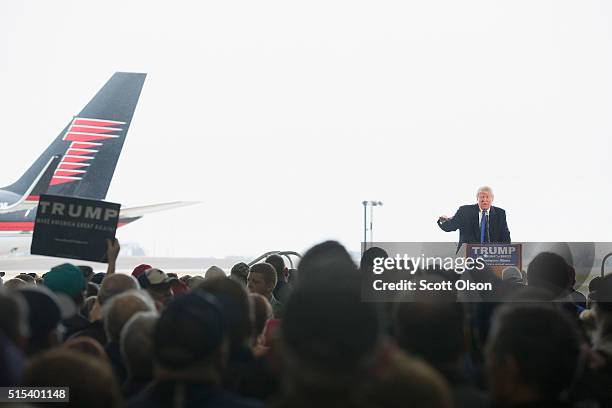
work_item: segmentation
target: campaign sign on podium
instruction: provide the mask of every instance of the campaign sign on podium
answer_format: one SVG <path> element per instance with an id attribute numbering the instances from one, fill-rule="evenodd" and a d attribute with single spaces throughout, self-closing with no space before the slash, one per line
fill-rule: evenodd
<path id="1" fill-rule="evenodd" d="M 516 267 L 520 271 L 522 271 L 522 244 L 486 243 L 481 244 L 466 244 L 466 257 L 470 257 L 474 259 L 479 258 L 483 259 L 484 263 L 492 269 L 497 275 L 501 277 L 504 270 L 509 267 Z"/>
<path id="2" fill-rule="evenodd" d="M 114 239 L 119 218 L 120 204 L 101 201 L 61 196 L 41 195 L 37 211 L 31 247 L 31 253 L 41 255 L 101 262 L 107 262 L 106 255 L 106 239 Z"/>

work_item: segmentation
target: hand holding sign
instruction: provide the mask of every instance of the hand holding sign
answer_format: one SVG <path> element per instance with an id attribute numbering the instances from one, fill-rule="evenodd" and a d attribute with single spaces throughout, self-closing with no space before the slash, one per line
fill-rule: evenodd
<path id="1" fill-rule="evenodd" d="M 107 239 L 106 242 L 107 247 L 106 252 L 106 257 L 108 264 L 107 275 L 113 274 L 115 271 L 116 262 L 118 255 L 120 251 L 120 245 L 118 239 Z"/>
<path id="2" fill-rule="evenodd" d="M 110 262 L 115 262 L 117 258 L 120 251 L 120 245 L 118 240 L 116 239 L 108 239 L 106 240 L 107 248 L 107 260 Z"/>

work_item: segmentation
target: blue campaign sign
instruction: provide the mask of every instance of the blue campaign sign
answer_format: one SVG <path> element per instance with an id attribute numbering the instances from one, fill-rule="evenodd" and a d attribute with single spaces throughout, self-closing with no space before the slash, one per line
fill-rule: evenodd
<path id="1" fill-rule="evenodd" d="M 114 239 L 120 212 L 120 204 L 101 201 L 62 196 L 41 195 L 37 210 L 31 248 L 31 253 L 34 254 L 99 262 L 107 262 L 106 255 L 106 239 Z"/>
<path id="2" fill-rule="evenodd" d="M 522 244 L 496 244 L 489 243 L 485 244 L 466 244 L 466 257 L 477 258 L 483 259 L 486 265 L 493 267 L 505 267 L 512 266 L 516 267 L 520 270 L 522 270 Z"/>

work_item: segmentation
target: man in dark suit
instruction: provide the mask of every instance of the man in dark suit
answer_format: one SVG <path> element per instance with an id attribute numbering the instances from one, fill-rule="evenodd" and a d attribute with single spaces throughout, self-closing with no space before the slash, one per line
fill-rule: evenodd
<path id="1" fill-rule="evenodd" d="M 477 204 L 461 206 L 453 217 L 441 216 L 437 222 L 439 227 L 446 232 L 450 232 L 459 229 L 460 231 L 459 241 L 457 250 L 465 243 L 511 243 L 510 233 L 506 221 L 506 214 L 504 210 L 500 208 L 492 206 L 494 196 L 491 188 L 486 186 L 478 189 L 477 196 Z"/>

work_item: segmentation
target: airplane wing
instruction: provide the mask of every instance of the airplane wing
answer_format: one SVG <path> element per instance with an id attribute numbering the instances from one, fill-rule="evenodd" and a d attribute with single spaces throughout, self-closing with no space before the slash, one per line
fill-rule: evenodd
<path id="1" fill-rule="evenodd" d="M 197 201 L 176 201 L 172 202 L 164 203 L 142 206 L 127 208 L 122 208 L 120 211 L 120 224 L 123 219 L 136 219 L 150 213 L 168 210 L 170 209 L 188 206 L 193 205 L 201 203 Z"/>
<path id="2" fill-rule="evenodd" d="M 33 181 L 29 188 L 25 192 L 17 201 L 7 206 L 0 207 L 0 214 L 33 209 L 38 205 L 39 196 L 47 191 L 48 188 L 53 175 L 60 161 L 60 156 L 55 155 L 51 157 L 45 166 L 39 174 Z"/>

